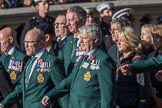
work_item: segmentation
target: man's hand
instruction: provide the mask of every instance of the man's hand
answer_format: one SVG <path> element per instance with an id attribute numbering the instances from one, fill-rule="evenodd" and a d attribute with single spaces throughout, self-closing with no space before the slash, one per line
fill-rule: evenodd
<path id="1" fill-rule="evenodd" d="M 162 82 L 162 70 L 159 70 L 155 75 L 155 77 L 158 81 Z"/>
<path id="2" fill-rule="evenodd" d="M 128 75 L 131 71 L 130 65 L 128 64 L 126 64 L 122 66 L 121 67 L 120 69 L 123 75 Z"/>
<path id="3" fill-rule="evenodd" d="M 42 104 L 45 106 L 49 106 L 51 102 L 50 101 L 50 100 L 48 96 L 44 96 L 42 100 Z"/>

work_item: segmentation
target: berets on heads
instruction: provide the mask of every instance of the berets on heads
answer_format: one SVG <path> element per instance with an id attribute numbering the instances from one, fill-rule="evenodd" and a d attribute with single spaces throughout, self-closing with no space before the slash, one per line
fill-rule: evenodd
<path id="1" fill-rule="evenodd" d="M 112 20 L 120 18 L 125 17 L 125 18 L 131 16 L 134 12 L 135 11 L 131 8 L 126 8 L 122 9 L 118 11 L 112 16 Z"/>
<path id="2" fill-rule="evenodd" d="M 151 15 L 149 14 L 145 14 L 140 20 L 141 23 L 145 24 L 149 24 L 149 23 L 151 20 Z"/>
<path id="3" fill-rule="evenodd" d="M 94 9 L 90 8 L 84 8 L 84 9 L 88 15 L 89 14 L 90 14 L 94 12 Z"/>
<path id="4" fill-rule="evenodd" d="M 134 20 L 133 16 L 134 10 L 131 8 L 126 8 L 122 9 L 118 11 L 112 16 L 112 20 L 116 20 L 120 21 L 120 22 L 122 26 L 126 26 L 127 25 L 132 26 Z"/>
<path id="5" fill-rule="evenodd" d="M 35 27 L 43 31 L 44 35 L 49 34 L 54 34 L 54 31 L 53 26 L 52 26 L 48 24 L 44 23 L 45 24 L 40 24 L 37 26 Z"/>
<path id="6" fill-rule="evenodd" d="M 48 0 L 34 0 L 35 3 L 42 2 L 48 2 Z"/>
<path id="7" fill-rule="evenodd" d="M 100 4 L 96 7 L 96 10 L 100 13 L 104 11 L 106 9 L 113 9 L 114 7 L 114 3 L 105 2 Z"/>

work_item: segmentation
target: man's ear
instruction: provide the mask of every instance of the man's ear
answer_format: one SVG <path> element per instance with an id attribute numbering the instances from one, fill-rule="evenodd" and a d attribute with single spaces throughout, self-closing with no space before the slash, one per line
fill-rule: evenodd
<path id="1" fill-rule="evenodd" d="M 9 42 L 12 43 L 14 42 L 14 38 L 10 36 L 9 38 Z"/>
<path id="2" fill-rule="evenodd" d="M 41 45 L 45 46 L 45 40 L 41 40 L 39 43 L 40 47 Z"/>
<path id="3" fill-rule="evenodd" d="M 47 34 L 45 36 L 45 42 L 49 41 L 50 40 L 50 36 L 51 35 Z"/>

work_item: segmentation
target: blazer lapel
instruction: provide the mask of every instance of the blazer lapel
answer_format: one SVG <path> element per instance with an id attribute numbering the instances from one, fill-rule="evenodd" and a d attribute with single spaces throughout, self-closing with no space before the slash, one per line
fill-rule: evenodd
<path id="1" fill-rule="evenodd" d="M 85 57 L 81 59 L 83 60 L 78 61 L 81 63 L 78 63 L 76 69 L 74 70 L 76 73 L 76 74 L 73 81 L 71 88 L 74 86 L 77 81 L 88 68 L 90 64 L 90 60 L 87 60 L 87 58 L 88 56 Z M 83 67 L 83 65 L 89 65 L 87 67 Z"/>
<path id="2" fill-rule="evenodd" d="M 37 76 L 38 72 L 37 71 L 37 62 L 34 68 L 33 72 L 29 81 L 29 82 L 28 86 L 33 86 L 31 85 L 35 84 L 35 80 Z M 42 59 L 44 61 L 46 58 L 48 54 L 46 50 L 39 59 Z M 27 87 L 27 88 L 28 88 L 29 87 Z"/>
<path id="3" fill-rule="evenodd" d="M 73 83 L 71 87 L 72 88 L 80 77 L 88 70 L 92 71 L 91 70 L 90 67 L 92 60 L 89 60 L 88 57 L 90 56 L 88 56 L 82 61 L 83 60 L 78 61 L 82 63 L 79 64 L 78 62 L 76 69 L 73 71 L 77 71 L 73 81 Z M 97 50 L 96 48 L 92 54 L 91 54 L 94 58 L 95 60 L 97 58 L 98 54 L 99 51 L 100 53 L 99 48 L 97 48 Z M 88 64 L 88 66 L 87 67 L 83 67 L 84 64 Z"/>

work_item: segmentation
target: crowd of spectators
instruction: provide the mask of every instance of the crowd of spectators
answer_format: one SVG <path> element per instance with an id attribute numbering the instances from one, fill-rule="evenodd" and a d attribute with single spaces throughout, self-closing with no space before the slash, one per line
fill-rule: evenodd
<path id="1" fill-rule="evenodd" d="M 0 9 L 16 8 L 21 7 L 29 7 L 34 5 L 34 4 L 33 0 L 0 0 Z M 50 1 L 51 6 L 52 5 L 61 4 L 71 3 L 86 2 L 93 2 L 106 1 L 110 1 L 108 0 L 47 0 Z"/>

